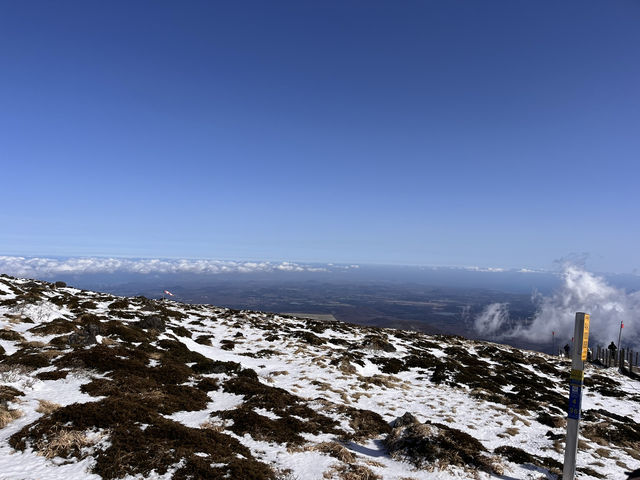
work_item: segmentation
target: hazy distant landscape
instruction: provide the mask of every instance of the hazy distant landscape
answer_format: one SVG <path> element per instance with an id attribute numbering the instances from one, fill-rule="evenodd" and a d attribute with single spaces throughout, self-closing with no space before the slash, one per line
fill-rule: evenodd
<path id="1" fill-rule="evenodd" d="M 507 270 L 498 268 L 305 264 L 301 263 L 172 259 L 132 259 L 89 257 L 0 257 L 0 271 L 14 275 L 53 281 L 61 280 L 75 287 L 126 296 L 143 296 L 153 299 L 161 298 L 165 289 L 174 294 L 172 299 L 191 304 L 207 304 L 229 308 L 278 313 L 378 327 L 412 330 L 432 334 L 450 334 L 472 339 L 489 340 L 549 353 L 571 341 L 573 317 L 576 311 L 587 309 L 594 314 L 593 340 L 604 344 L 617 339 L 620 321 L 627 323 L 623 340 L 635 347 L 639 332 L 633 320 L 639 301 L 640 275 L 594 274 L 575 264 L 567 263 L 558 271 Z"/>
<path id="2" fill-rule="evenodd" d="M 166 268 L 144 273 L 116 271 L 111 273 L 87 271 L 86 264 L 83 269 L 71 268 L 67 262 L 57 266 L 56 272 L 42 270 L 27 272 L 52 281 L 61 280 L 80 288 L 93 289 L 125 296 L 142 295 L 149 298 L 160 298 L 166 288 L 172 292 L 179 301 L 261 311 L 315 316 L 320 315 L 346 322 L 372 326 L 408 329 L 431 333 L 443 333 L 475 337 L 471 322 L 487 305 L 497 302 L 508 302 L 515 318 L 525 319 L 532 315 L 535 307 L 531 300 L 532 291 L 549 291 L 559 283 L 556 275 L 545 273 L 498 272 L 448 268 L 314 265 L 306 268 L 297 265 L 289 270 L 239 272 L 208 274 L 166 272 Z"/>
<path id="3" fill-rule="evenodd" d="M 370 284 L 354 283 L 334 283 L 309 281 L 301 283 L 274 283 L 262 280 L 245 282 L 209 282 L 202 286 L 183 287 L 175 284 L 170 290 L 183 301 L 190 303 L 204 303 L 234 308 L 284 313 L 332 315 L 336 320 L 365 325 L 416 330 L 428 333 L 444 333 L 475 337 L 469 323 L 486 305 L 496 302 L 509 302 L 520 317 L 525 318 L 533 313 L 534 309 L 530 295 L 509 293 L 475 288 L 433 287 L 411 284 L 400 285 L 385 283 Z M 157 296 L 157 289 L 137 287 L 137 292 L 147 296 Z M 115 288 L 125 294 L 129 288 L 136 290 L 136 285 Z"/>
<path id="4" fill-rule="evenodd" d="M 5 257 L 3 265 L 5 271 L 54 281 L 61 280 L 79 288 L 91 289 L 126 296 L 144 296 L 148 298 L 161 298 L 164 290 L 172 291 L 174 299 L 188 303 L 307 316 L 320 319 L 332 319 L 362 325 L 412 330 L 435 334 L 450 334 L 479 339 L 495 338 L 496 332 L 484 332 L 473 324 L 491 304 L 506 304 L 509 309 L 509 320 L 501 329 L 529 325 L 536 311 L 540 295 L 549 295 L 561 286 L 561 273 L 488 270 L 469 268 L 378 266 L 313 265 L 223 262 L 207 264 L 165 260 L 69 259 L 26 259 L 19 261 L 14 257 Z M 513 336 L 502 341 L 511 345 L 549 352 L 553 351 L 551 338 L 542 340 Z M 105 265 L 117 266 L 110 272 Z M 197 268 L 208 270 L 196 274 Z"/>

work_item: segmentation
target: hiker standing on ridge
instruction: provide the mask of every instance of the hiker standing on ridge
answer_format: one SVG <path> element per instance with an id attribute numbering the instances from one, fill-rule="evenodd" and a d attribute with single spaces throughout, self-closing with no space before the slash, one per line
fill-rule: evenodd
<path id="1" fill-rule="evenodd" d="M 569 344 L 564 345 L 565 357 L 569 357 L 569 354 L 570 348 Z"/>
<path id="2" fill-rule="evenodd" d="M 611 358 L 615 358 L 615 356 L 617 348 L 614 342 L 612 341 L 610 345 L 609 344 L 608 349 L 610 352 L 610 356 Z"/>

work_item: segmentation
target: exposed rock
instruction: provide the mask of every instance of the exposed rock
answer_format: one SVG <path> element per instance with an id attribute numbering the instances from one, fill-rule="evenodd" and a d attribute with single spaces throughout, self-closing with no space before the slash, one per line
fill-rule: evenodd
<path id="1" fill-rule="evenodd" d="M 164 331 L 166 327 L 165 321 L 159 317 L 155 316 L 151 316 L 141 319 L 136 325 L 143 329 L 153 329 L 159 331 Z"/>

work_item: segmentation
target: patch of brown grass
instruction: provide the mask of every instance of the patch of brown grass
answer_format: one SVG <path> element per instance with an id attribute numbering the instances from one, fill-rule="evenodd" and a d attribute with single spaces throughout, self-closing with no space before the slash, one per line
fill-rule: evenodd
<path id="1" fill-rule="evenodd" d="M 510 446 L 500 446 L 494 450 L 494 453 L 503 457 L 509 461 L 518 464 L 528 464 L 547 469 L 552 473 L 557 475 L 561 474 L 562 468 L 562 464 L 550 457 L 543 457 L 531 454 L 519 448 Z"/>
<path id="2" fill-rule="evenodd" d="M 260 382 L 254 370 L 242 370 L 238 377 L 225 381 L 223 387 L 226 392 L 245 396 L 245 403 L 235 409 L 220 412 L 221 417 L 233 421 L 233 425 L 228 428 L 238 435 L 249 434 L 255 439 L 285 443 L 290 446 L 295 445 L 301 445 L 306 442 L 300 433 L 330 433 L 339 435 L 347 433 L 338 429 L 338 422 L 324 415 L 318 413 L 307 405 L 302 399 L 282 389 L 269 386 Z M 271 419 L 255 413 L 255 408 L 263 408 L 269 410 L 277 415 L 279 419 Z"/>
<path id="3" fill-rule="evenodd" d="M 35 446 L 38 454 L 49 459 L 56 457 L 67 457 L 70 452 L 78 452 L 83 448 L 94 444 L 89 440 L 85 432 L 76 430 L 59 430 L 51 435 L 38 441 Z"/>
<path id="4" fill-rule="evenodd" d="M 40 341 L 22 341 L 21 343 L 20 341 L 20 346 L 24 348 L 41 348 L 45 346 L 45 343 Z"/>
<path id="5" fill-rule="evenodd" d="M 382 375 L 376 374 L 368 377 L 362 376 L 358 376 L 358 379 L 361 383 L 361 388 L 368 389 L 374 387 L 396 388 L 400 382 L 400 380 L 392 375 Z"/>
<path id="6" fill-rule="evenodd" d="M 37 378 L 44 381 L 51 380 L 56 380 L 66 378 L 70 371 L 71 370 L 55 370 L 53 371 L 43 372 L 36 374 Z"/>
<path id="7" fill-rule="evenodd" d="M 57 357 L 63 354 L 64 353 L 58 350 L 43 350 L 39 353 L 44 357 L 50 359 L 56 358 Z"/>
<path id="8" fill-rule="evenodd" d="M 2 329 L 0 329 L 0 339 L 11 341 L 24 341 L 24 340 L 23 336 L 19 333 L 6 327 Z"/>
<path id="9" fill-rule="evenodd" d="M 395 427 L 387 437 L 385 443 L 391 457 L 397 460 L 405 460 L 420 468 L 429 468 L 436 466 L 442 468 L 450 465 L 492 472 L 494 468 L 492 459 L 486 455 L 486 448 L 474 437 L 466 433 L 442 424 L 427 422 L 422 424 L 415 420 L 409 423 L 403 422 Z"/>
<path id="10" fill-rule="evenodd" d="M 351 463 L 355 462 L 355 457 L 352 452 L 351 452 L 342 445 L 336 442 L 322 442 L 313 446 L 313 450 L 315 450 L 326 454 L 338 459 L 339 460 L 346 463 Z"/>
<path id="11" fill-rule="evenodd" d="M 224 431 L 231 422 L 221 419 L 211 419 L 201 424 L 200 423 L 200 428 L 214 431 L 219 433 Z"/>
<path id="12" fill-rule="evenodd" d="M 10 322 L 8 323 L 15 324 L 22 323 L 25 316 L 20 314 L 16 314 L 18 315 L 5 315 L 5 318 Z"/>
<path id="13" fill-rule="evenodd" d="M 324 473 L 323 476 L 326 479 L 330 479 L 337 475 L 339 479 L 344 480 L 380 480 L 383 478 L 376 474 L 369 468 L 365 466 L 354 464 L 342 464 L 340 465 L 332 466 L 330 470 Z"/>
<path id="14" fill-rule="evenodd" d="M 640 453 L 637 451 L 631 448 L 624 448 L 624 451 L 635 460 L 640 460 Z"/>
<path id="15" fill-rule="evenodd" d="M 23 392 L 20 391 L 12 387 L 8 386 L 0 385 L 0 405 L 6 405 L 7 402 L 12 401 L 19 396 L 24 396 Z M 5 380 L 0 377 L 0 380 L 5 381 Z"/>
<path id="16" fill-rule="evenodd" d="M 4 428 L 10 423 L 23 415 L 23 411 L 15 409 L 10 409 L 6 407 L 0 406 L 0 429 Z"/>
<path id="17" fill-rule="evenodd" d="M 46 335 L 57 334 L 55 335 L 63 334 L 67 334 L 76 331 L 77 329 L 76 325 L 71 321 L 67 320 L 63 318 L 58 318 L 48 322 L 44 323 L 31 328 L 29 331 L 37 335 Z"/>
<path id="18" fill-rule="evenodd" d="M 17 351 L 4 359 L 4 366 L 11 367 L 21 368 L 21 366 L 26 368 L 30 371 L 41 368 L 46 367 L 50 365 L 49 357 L 45 356 L 39 349 L 34 349 L 24 348 Z"/>
<path id="19" fill-rule="evenodd" d="M 275 480 L 275 476 L 269 466 L 256 460 L 249 450 L 232 437 L 207 429 L 190 428 L 165 418 L 158 414 L 157 406 L 146 406 L 137 395 L 125 394 L 116 394 L 99 401 L 65 406 L 25 427 L 9 439 L 10 446 L 18 450 L 24 450 L 31 444 L 45 456 L 57 456 L 67 459 L 87 457 L 85 447 L 96 443 L 100 436 L 89 433 L 97 430 L 108 431 L 109 443 L 92 453 L 95 460 L 92 471 L 106 480 L 118 479 L 128 475 L 139 475 L 148 479 L 152 471 L 160 475 L 167 473 L 168 469 L 182 460 L 180 467 L 173 473 L 174 480 L 184 480 L 198 478 L 244 478 L 256 480 Z"/>
<path id="20" fill-rule="evenodd" d="M 61 405 L 47 400 L 37 400 L 39 401 L 39 405 L 37 409 L 36 410 L 37 412 L 45 414 L 49 414 L 58 409 L 61 408 Z"/>

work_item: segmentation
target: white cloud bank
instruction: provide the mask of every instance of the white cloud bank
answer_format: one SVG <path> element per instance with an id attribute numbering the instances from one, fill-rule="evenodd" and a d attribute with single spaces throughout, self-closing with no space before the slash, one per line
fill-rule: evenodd
<path id="1" fill-rule="evenodd" d="M 274 272 L 323 272 L 350 269 L 358 266 L 328 266 L 308 265 L 289 262 L 248 262 L 213 260 L 165 259 L 132 259 L 91 257 L 62 259 L 41 257 L 0 256 L 0 273 L 23 277 L 38 277 L 65 274 L 129 273 L 150 274 L 186 273 L 203 274 Z"/>
<path id="2" fill-rule="evenodd" d="M 575 312 L 590 313 L 590 343 L 608 344 L 612 340 L 617 342 L 621 322 L 624 323 L 622 344 L 631 343 L 637 345 L 640 340 L 640 292 L 629 293 L 624 290 L 608 285 L 605 280 L 575 265 L 564 265 L 563 285 L 549 297 L 539 296 L 534 298 L 538 304 L 536 313 L 531 323 L 527 325 L 517 324 L 509 317 L 508 305 L 503 303 L 495 303 L 488 306 L 474 321 L 474 327 L 477 333 L 484 337 L 499 340 L 518 338 L 534 342 L 550 342 L 553 330 L 560 344 L 569 341 L 573 335 Z"/>

